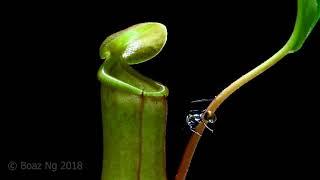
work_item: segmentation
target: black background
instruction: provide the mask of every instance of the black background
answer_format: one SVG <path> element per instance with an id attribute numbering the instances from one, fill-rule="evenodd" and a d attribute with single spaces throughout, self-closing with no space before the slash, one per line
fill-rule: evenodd
<path id="1" fill-rule="evenodd" d="M 185 123 L 185 114 L 191 100 L 203 98 L 211 98 L 233 81 L 249 70 L 261 63 L 282 47 L 291 34 L 294 25 L 296 10 L 295 1 L 263 1 L 187 2 L 180 3 L 150 2 L 142 4 L 114 3 L 107 2 L 101 3 L 47 3 L 28 4 L 14 3 L 8 6 L 2 6 L 2 25 L 1 92 L 3 133 L 2 137 L 5 144 L 4 169 L 10 161 L 82 161 L 86 167 L 81 171 L 60 171 L 55 173 L 31 171 L 7 171 L 8 177 L 17 179 L 53 177 L 57 179 L 66 178 L 100 179 L 102 146 L 99 83 L 96 78 L 96 73 L 102 61 L 98 58 L 98 50 L 101 42 L 109 35 L 136 23 L 151 21 L 161 22 L 168 27 L 168 41 L 162 52 L 153 60 L 134 66 L 141 73 L 166 85 L 170 89 L 167 134 L 167 165 L 168 179 L 173 179 L 186 142 L 191 133 Z M 214 134 L 206 133 L 200 142 L 187 179 L 227 179 L 233 177 L 251 179 L 273 178 L 312 177 L 319 175 L 318 162 L 319 127 L 318 123 L 319 75 L 317 63 L 319 59 L 320 33 L 318 24 L 301 50 L 284 58 L 281 62 L 242 88 L 229 98 L 217 111 L 218 120 Z"/>

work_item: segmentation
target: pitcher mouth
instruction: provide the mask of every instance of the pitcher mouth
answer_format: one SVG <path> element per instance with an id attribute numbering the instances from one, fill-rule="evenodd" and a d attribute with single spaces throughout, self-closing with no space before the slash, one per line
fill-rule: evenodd
<path id="1" fill-rule="evenodd" d="M 167 87 L 142 75 L 127 64 L 122 63 L 108 64 L 112 61 L 105 61 L 101 66 L 98 72 L 98 79 L 104 84 L 108 84 L 108 85 L 137 95 L 152 96 L 167 97 L 169 92 Z"/>
<path id="2" fill-rule="evenodd" d="M 98 79 L 106 86 L 111 86 L 118 89 L 127 91 L 132 94 L 159 97 L 164 97 L 168 96 L 168 89 L 163 85 L 144 76 L 132 68 L 130 65 L 137 64 L 150 60 L 154 57 L 161 51 L 165 44 L 167 39 L 167 29 L 163 24 L 154 22 L 147 22 L 134 25 L 111 35 L 106 38 L 101 45 L 99 51 L 101 59 L 104 59 L 104 63 L 101 66 L 98 72 Z"/>

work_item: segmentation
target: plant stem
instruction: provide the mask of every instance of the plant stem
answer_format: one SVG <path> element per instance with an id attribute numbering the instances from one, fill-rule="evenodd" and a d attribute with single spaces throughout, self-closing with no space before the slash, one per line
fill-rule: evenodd
<path id="1" fill-rule="evenodd" d="M 187 145 L 185 150 L 177 173 L 175 179 L 178 180 L 183 180 L 185 179 L 193 156 L 198 143 L 200 140 L 201 136 L 198 136 L 200 135 L 194 133 L 191 137 Z M 199 123 L 195 130 L 197 132 L 200 134 L 202 134 L 205 129 L 204 123 Z"/>
<path id="2" fill-rule="evenodd" d="M 210 111 L 214 113 L 218 108 L 228 97 L 245 84 L 264 72 L 265 71 L 275 64 L 285 56 L 288 54 L 289 50 L 288 46 L 286 45 L 282 48 L 275 54 L 267 60 L 261 64 L 238 79 L 232 83 L 219 94 L 210 104 L 207 109 L 207 111 Z"/>
<path id="3" fill-rule="evenodd" d="M 238 89 L 268 69 L 279 61 L 290 52 L 290 48 L 288 44 L 284 45 L 279 51 L 267 60 L 238 79 L 232 83 L 215 97 L 213 101 L 209 105 L 206 110 L 206 112 L 211 111 L 212 115 L 216 111 L 221 104 L 232 94 Z M 183 156 L 176 176 L 175 180 L 185 180 L 193 156 L 198 143 L 201 137 L 197 134 L 193 134 L 190 139 L 188 143 Z M 202 120 L 196 128 L 196 130 L 201 136 L 205 128 L 204 123 L 208 123 L 206 121 L 202 116 Z"/>

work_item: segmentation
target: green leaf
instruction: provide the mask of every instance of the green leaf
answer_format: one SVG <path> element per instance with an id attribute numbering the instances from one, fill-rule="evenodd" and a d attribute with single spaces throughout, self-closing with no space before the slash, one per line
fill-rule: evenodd
<path id="1" fill-rule="evenodd" d="M 298 5 L 297 16 L 295 24 L 294 30 L 287 44 L 288 45 L 290 49 L 288 50 L 292 53 L 297 51 L 300 49 L 310 33 L 316 24 L 319 20 L 320 16 L 320 0 L 298 0 Z"/>
<path id="2" fill-rule="evenodd" d="M 137 64 L 149 60 L 158 54 L 162 49 L 166 42 L 167 36 L 167 31 L 165 26 L 159 23 L 151 22 L 146 23 L 141 23 L 130 27 L 114 34 L 106 38 L 106 39 L 102 44 L 100 48 L 100 57 L 103 59 L 107 59 L 111 56 L 118 58 L 124 59 L 128 64 Z"/>

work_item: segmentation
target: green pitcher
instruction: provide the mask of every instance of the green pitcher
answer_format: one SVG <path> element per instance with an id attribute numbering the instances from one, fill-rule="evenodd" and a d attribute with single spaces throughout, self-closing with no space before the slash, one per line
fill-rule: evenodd
<path id="1" fill-rule="evenodd" d="M 144 76 L 129 66 L 132 64 L 137 64 L 149 60 L 158 54 L 166 43 L 167 35 L 167 31 L 165 26 L 159 23 L 154 23 L 149 22 L 135 25 L 111 35 L 102 44 L 100 48 L 100 57 L 105 60 L 98 72 L 98 78 L 101 83 L 101 97 L 103 128 L 103 153 L 102 180 L 166 180 L 166 158 L 165 149 L 166 127 L 168 89 L 163 85 Z"/>

